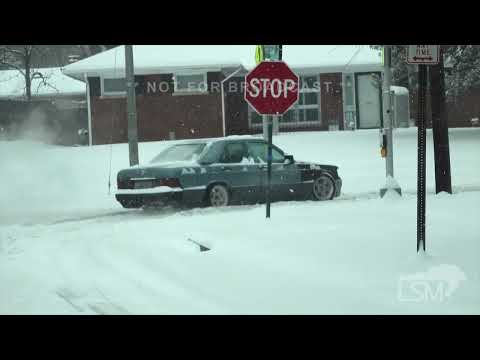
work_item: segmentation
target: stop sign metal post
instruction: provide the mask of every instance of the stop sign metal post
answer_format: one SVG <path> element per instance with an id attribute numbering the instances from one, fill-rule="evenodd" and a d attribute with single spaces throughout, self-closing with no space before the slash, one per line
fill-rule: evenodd
<path id="1" fill-rule="evenodd" d="M 298 101 L 299 93 L 299 77 L 282 61 L 263 61 L 248 74 L 245 79 L 245 91 L 244 96 L 246 101 L 261 115 L 266 116 L 270 115 L 278 117 L 287 111 Z M 266 206 L 266 217 L 270 218 L 271 171 L 272 155 L 272 120 L 270 116 L 268 123 L 268 144 L 267 167 Z"/>

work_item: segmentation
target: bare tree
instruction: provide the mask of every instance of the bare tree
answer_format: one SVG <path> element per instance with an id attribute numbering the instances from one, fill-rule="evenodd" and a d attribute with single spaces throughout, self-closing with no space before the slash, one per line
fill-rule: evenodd
<path id="1" fill-rule="evenodd" d="M 79 45 L 79 46 L 82 50 L 83 54 L 87 57 L 97 54 L 97 53 L 105 51 L 115 46 L 109 45 Z"/>
<path id="2" fill-rule="evenodd" d="M 42 79 L 43 84 L 47 85 L 47 77 L 44 77 L 41 72 L 32 70 L 32 61 L 34 53 L 36 52 L 41 56 L 43 53 L 40 47 L 34 45 L 8 46 L 4 45 L 0 47 L 0 64 L 7 68 L 16 70 L 24 77 L 25 83 L 25 94 L 27 101 L 31 101 L 32 93 L 32 80 L 38 78 Z"/>
<path id="3" fill-rule="evenodd" d="M 26 93 L 27 100 L 31 100 L 31 61 L 32 53 L 34 46 L 32 45 L 25 45 L 22 47 L 8 46 L 4 46 L 0 47 L 0 63 L 8 68 L 15 69 L 20 72 L 25 79 Z"/>
<path id="4" fill-rule="evenodd" d="M 81 48 L 86 56 L 88 57 L 92 55 L 92 51 L 90 45 L 80 45 Z"/>
<path id="5" fill-rule="evenodd" d="M 41 85 L 50 86 L 47 81 L 48 77 L 43 75 L 40 71 L 33 71 L 34 68 L 58 66 L 62 66 L 68 64 L 68 55 L 73 52 L 85 57 L 91 56 L 114 47 L 111 45 L 0 45 L 0 68 L 12 69 L 16 70 L 24 77 L 25 83 L 25 97 L 29 102 L 32 97 L 32 80 L 37 78 L 41 79 Z"/>

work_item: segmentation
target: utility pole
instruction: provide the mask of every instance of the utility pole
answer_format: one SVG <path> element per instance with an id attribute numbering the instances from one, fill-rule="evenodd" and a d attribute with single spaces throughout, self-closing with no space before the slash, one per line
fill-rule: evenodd
<path id="1" fill-rule="evenodd" d="M 451 175 L 449 147 L 449 141 L 447 115 L 445 97 L 444 67 L 443 50 L 441 45 L 439 48 L 439 64 L 430 66 L 430 86 L 431 98 L 432 120 L 433 139 L 434 143 L 435 171 L 436 193 L 443 191 L 452 194 Z"/>
<path id="2" fill-rule="evenodd" d="M 384 66 L 383 93 L 383 111 L 384 127 L 383 131 L 386 136 L 386 174 L 387 180 L 384 188 L 380 188 L 380 195 L 382 198 L 389 189 L 396 191 L 401 196 L 401 189 L 394 179 L 393 154 L 393 120 L 392 107 L 391 76 L 391 45 L 384 45 Z"/>
<path id="3" fill-rule="evenodd" d="M 139 163 L 138 154 L 138 135 L 137 120 L 136 105 L 135 82 L 134 75 L 133 52 L 132 45 L 125 45 L 125 56 L 126 78 L 127 100 L 128 133 L 130 167 Z"/>

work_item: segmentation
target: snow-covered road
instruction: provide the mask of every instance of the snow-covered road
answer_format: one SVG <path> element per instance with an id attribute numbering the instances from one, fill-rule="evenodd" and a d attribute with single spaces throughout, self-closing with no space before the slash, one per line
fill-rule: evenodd
<path id="1" fill-rule="evenodd" d="M 122 209 L 108 193 L 107 182 L 110 147 L 74 148 L 49 147 L 25 142 L 0 143 L 2 186 L 0 193 L 0 314 L 373 314 L 480 313 L 480 133 L 479 129 L 452 129 L 450 133 L 454 195 L 433 194 L 434 182 L 431 133 L 427 166 L 427 257 L 416 254 L 416 129 L 403 129 L 396 132 L 395 170 L 397 179 L 405 193 L 402 198 L 390 197 L 381 200 L 375 195 L 384 178 L 384 162 L 378 155 L 378 131 L 281 134 L 274 142 L 298 158 L 339 165 L 344 182 L 344 195 L 335 201 L 277 203 L 272 205 L 272 218 L 266 221 L 264 206 L 240 206 L 223 209 L 204 209 L 144 211 Z M 127 145 L 113 145 L 112 180 L 120 168 L 127 166 Z M 165 144 L 144 142 L 140 147 L 140 159 L 151 159 Z M 409 287 L 408 276 L 416 273 L 423 287 Z M 203 252 L 189 239 L 199 242 L 212 250 Z"/>

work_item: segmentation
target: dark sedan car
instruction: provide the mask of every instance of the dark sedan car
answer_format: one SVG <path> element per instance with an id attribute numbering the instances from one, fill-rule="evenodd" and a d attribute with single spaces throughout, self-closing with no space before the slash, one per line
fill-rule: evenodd
<path id="1" fill-rule="evenodd" d="M 117 176 L 117 188 L 116 199 L 126 208 L 138 208 L 143 206 L 160 205 L 174 201 L 181 204 L 223 206 L 235 204 L 261 203 L 265 201 L 265 189 L 267 185 L 267 155 L 268 145 L 263 139 L 250 136 L 233 136 L 224 138 L 193 140 L 177 142 L 166 149 L 153 159 L 148 166 L 134 166 L 120 171 Z M 272 154 L 271 201 L 305 200 L 329 200 L 340 195 L 342 182 L 338 175 L 336 166 L 316 164 L 296 161 L 277 147 L 273 145 Z"/>

